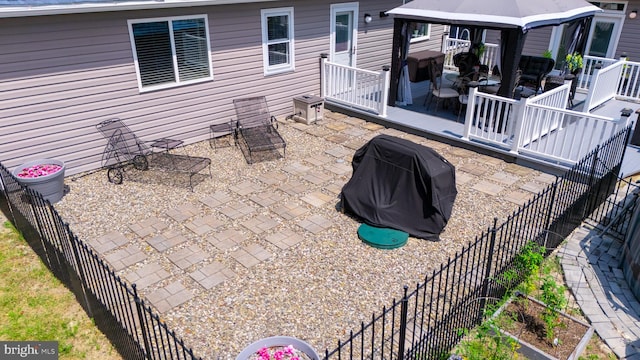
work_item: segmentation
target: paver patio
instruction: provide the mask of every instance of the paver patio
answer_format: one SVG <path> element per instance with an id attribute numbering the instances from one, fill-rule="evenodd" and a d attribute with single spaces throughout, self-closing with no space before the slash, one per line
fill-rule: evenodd
<path id="1" fill-rule="evenodd" d="M 207 143 L 193 144 L 188 150 L 190 154 L 211 157 L 213 177 L 195 185 L 194 191 L 154 182 L 127 181 L 121 186 L 106 183 L 106 176 L 88 176 L 71 183 L 71 191 L 59 205 L 61 214 L 80 238 L 85 238 L 128 281 L 137 283 L 140 291 L 154 307 L 201 357 L 228 356 L 267 332 L 304 337 L 319 349 L 332 346 L 344 327 L 358 324 L 360 317 L 378 311 L 399 293 L 402 285 L 420 281 L 429 270 L 438 266 L 497 217 L 504 217 L 552 181 L 555 177 L 503 161 L 340 114 L 328 112 L 324 121 L 314 125 L 284 122 L 279 129 L 288 141 L 287 158 L 248 165 L 236 147 L 211 149 Z M 357 221 L 336 209 L 341 188 L 350 179 L 353 150 L 380 133 L 403 137 L 430 146 L 456 166 L 456 182 L 459 192 L 452 217 L 439 243 L 412 238 L 404 248 L 388 251 L 368 247 L 356 238 Z M 303 293 L 318 294 L 331 310 L 314 314 L 325 307 L 304 303 L 264 310 L 265 303 L 275 304 L 285 301 L 277 289 L 288 288 L 287 301 L 304 301 Z M 267 330 L 264 317 L 269 311 L 288 312 L 287 317 L 300 318 L 300 312 L 308 315 L 306 321 L 288 329 L 283 323 Z M 131 199 L 131 204 L 125 211 L 111 212 L 107 217 L 101 214 L 105 203 L 115 203 L 118 199 Z M 241 329 L 229 329 L 235 315 L 248 322 Z M 360 288 L 368 294 L 351 299 L 353 288 Z M 86 195 L 96 187 L 105 188 L 104 194 Z M 335 301 L 345 302 L 346 310 L 329 305 Z M 221 175 L 224 171 L 234 174 L 228 179 Z M 196 332 L 192 328 L 208 328 Z"/>

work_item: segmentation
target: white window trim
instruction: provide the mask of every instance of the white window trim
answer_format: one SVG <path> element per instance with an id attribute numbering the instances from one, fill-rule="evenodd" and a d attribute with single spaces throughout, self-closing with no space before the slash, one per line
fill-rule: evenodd
<path id="1" fill-rule="evenodd" d="M 282 8 L 261 9 L 261 16 L 262 47 L 263 53 L 263 68 L 265 76 L 293 71 L 295 70 L 294 25 L 294 7 L 284 7 Z M 285 15 L 289 17 L 288 36 L 289 52 L 289 63 L 274 65 L 269 65 L 268 42 L 267 18 L 273 16 L 279 16 L 281 15 Z"/>
<path id="2" fill-rule="evenodd" d="M 410 39 L 410 43 L 425 41 L 430 39 L 431 35 L 431 23 L 428 23 L 427 26 L 427 35 L 422 36 L 413 38 Z"/>
<path id="3" fill-rule="evenodd" d="M 179 87 L 196 83 L 200 83 L 213 80 L 213 73 L 211 55 L 211 46 L 209 30 L 208 17 L 206 14 L 194 14 L 194 15 L 167 17 L 132 19 L 127 21 L 135 67 L 139 91 L 142 92 L 147 92 L 170 88 Z M 175 83 L 147 86 L 143 87 L 142 84 L 137 55 L 132 25 L 139 23 L 157 22 L 166 21 L 170 23 L 175 20 L 194 19 L 197 18 L 203 18 L 205 25 L 207 41 L 207 48 L 209 72 L 210 76 L 186 81 L 178 82 L 178 67 L 176 59 L 175 45 L 173 36 L 173 31 L 169 32 L 171 40 L 172 55 L 175 75 L 176 76 Z M 170 31 L 172 28 L 171 23 L 169 27 Z"/>

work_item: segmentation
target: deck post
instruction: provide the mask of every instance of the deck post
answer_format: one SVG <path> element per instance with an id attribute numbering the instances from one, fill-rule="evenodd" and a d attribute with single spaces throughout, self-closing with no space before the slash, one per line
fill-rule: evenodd
<path id="1" fill-rule="evenodd" d="M 469 91 L 466 110 L 465 114 L 465 118 L 464 129 L 462 139 L 469 142 L 469 136 L 474 116 L 475 116 L 475 111 L 476 105 L 475 107 L 476 99 L 477 87 L 472 86 L 469 87 Z"/>
<path id="2" fill-rule="evenodd" d="M 525 121 L 525 117 L 526 109 L 529 99 L 525 97 L 519 100 L 514 106 L 515 110 L 513 120 L 515 121 L 515 125 L 513 133 L 513 141 L 511 145 L 510 153 L 518 154 L 519 151 L 520 141 L 522 137 L 523 126 Z"/>
<path id="3" fill-rule="evenodd" d="M 390 66 L 386 65 L 382 67 L 383 72 L 382 73 L 383 82 L 382 87 L 382 92 L 380 101 L 379 106 L 379 115 L 385 117 L 387 116 L 387 111 L 389 94 L 390 84 Z"/>
<path id="4" fill-rule="evenodd" d="M 591 77 L 590 76 L 591 82 L 589 88 L 588 94 L 584 101 L 583 109 L 582 111 L 588 113 L 590 110 L 593 94 L 597 87 L 598 83 L 600 69 L 602 68 L 602 63 L 596 63 L 593 68 L 593 73 Z"/>
<path id="5" fill-rule="evenodd" d="M 320 98 L 324 98 L 326 94 L 326 64 L 328 56 L 329 55 L 325 53 L 321 53 L 320 56 Z"/>

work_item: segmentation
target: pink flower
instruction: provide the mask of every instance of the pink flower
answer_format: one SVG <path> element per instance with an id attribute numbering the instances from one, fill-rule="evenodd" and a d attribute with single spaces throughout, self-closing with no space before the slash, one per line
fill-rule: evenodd
<path id="1" fill-rule="evenodd" d="M 255 360 L 301 360 L 296 354 L 296 349 L 291 345 L 284 347 L 264 347 L 258 350 Z M 273 353 L 270 352 L 273 350 Z"/>
<path id="2" fill-rule="evenodd" d="M 21 169 L 21 171 L 16 175 L 21 178 L 35 178 L 50 175 L 55 173 L 61 170 L 62 166 L 55 164 L 39 164 L 35 165 L 25 168 Z"/>

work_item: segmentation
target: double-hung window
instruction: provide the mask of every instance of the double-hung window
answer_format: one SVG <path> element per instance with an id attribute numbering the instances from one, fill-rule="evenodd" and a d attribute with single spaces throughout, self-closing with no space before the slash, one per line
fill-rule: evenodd
<path id="1" fill-rule="evenodd" d="M 129 20 L 128 25 L 140 91 L 146 91 L 160 89 L 204 81 L 213 79 L 210 50 L 207 15 L 194 15 L 178 17 Z"/>
<path id="2" fill-rule="evenodd" d="M 262 40 L 264 74 L 267 75 L 294 70 L 294 38 L 293 7 L 282 8 L 266 9 L 261 10 Z"/>

